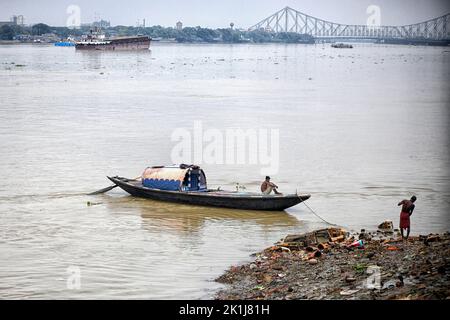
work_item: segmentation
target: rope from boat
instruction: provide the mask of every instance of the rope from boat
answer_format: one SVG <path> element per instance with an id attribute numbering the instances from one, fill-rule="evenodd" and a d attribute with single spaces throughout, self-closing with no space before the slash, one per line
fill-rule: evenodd
<path id="1" fill-rule="evenodd" d="M 312 213 L 317 217 L 329 225 L 335 226 L 339 226 L 339 225 L 329 222 L 324 219 L 315 212 L 312 208 L 307 205 L 305 201 L 302 201 L 302 202 L 311 212 Z M 298 193 L 297 196 L 301 199 L 302 199 L 300 195 L 299 197 Z"/>

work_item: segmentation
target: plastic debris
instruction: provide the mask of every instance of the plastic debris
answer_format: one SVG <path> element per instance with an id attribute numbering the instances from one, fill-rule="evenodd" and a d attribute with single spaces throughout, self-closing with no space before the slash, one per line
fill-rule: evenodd
<path id="1" fill-rule="evenodd" d="M 363 240 L 357 240 L 355 241 L 349 245 L 347 246 L 349 247 L 364 248 L 364 244 Z"/>

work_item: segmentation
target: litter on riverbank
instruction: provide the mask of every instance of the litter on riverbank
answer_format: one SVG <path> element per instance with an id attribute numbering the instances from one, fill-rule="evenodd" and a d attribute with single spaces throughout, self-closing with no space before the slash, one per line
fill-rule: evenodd
<path id="1" fill-rule="evenodd" d="M 390 229 L 380 229 L 375 232 L 350 233 L 338 228 L 330 228 L 299 235 L 289 235 L 274 245 L 256 254 L 253 262 L 240 266 L 233 266 L 215 281 L 229 285 L 217 294 L 216 299 L 362 299 L 450 299 L 450 233 L 411 237 L 405 243 Z"/>

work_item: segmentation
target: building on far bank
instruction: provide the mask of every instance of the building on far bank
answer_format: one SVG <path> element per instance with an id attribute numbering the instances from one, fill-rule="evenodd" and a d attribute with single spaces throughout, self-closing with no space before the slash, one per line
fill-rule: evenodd
<path id="1" fill-rule="evenodd" d="M 181 21 L 178 21 L 176 24 L 176 30 L 181 31 L 183 27 L 183 25 Z"/>
<path id="2" fill-rule="evenodd" d="M 10 19 L 9 21 L 0 21 L 0 26 L 4 25 L 15 26 L 13 25 L 23 26 L 24 24 L 24 16 L 22 15 L 13 15 Z"/>
<path id="3" fill-rule="evenodd" d="M 13 40 L 15 40 L 23 42 L 29 42 L 33 41 L 33 36 L 28 34 L 18 34 L 13 37 Z"/>
<path id="4" fill-rule="evenodd" d="M 31 40 L 35 43 L 52 43 L 60 41 L 61 39 L 59 36 L 53 33 L 47 33 L 40 35 L 32 36 Z"/>
<path id="5" fill-rule="evenodd" d="M 24 24 L 24 19 L 23 15 L 15 15 L 11 17 L 11 18 L 15 25 L 23 26 Z"/>

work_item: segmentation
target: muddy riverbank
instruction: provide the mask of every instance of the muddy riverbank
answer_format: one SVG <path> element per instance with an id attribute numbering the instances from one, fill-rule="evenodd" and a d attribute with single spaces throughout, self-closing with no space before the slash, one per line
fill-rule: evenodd
<path id="1" fill-rule="evenodd" d="M 273 246 L 255 254 L 255 259 L 251 263 L 232 267 L 215 280 L 228 286 L 216 295 L 216 299 L 352 299 L 450 299 L 450 233 L 410 237 L 406 243 L 397 234 L 391 233 L 386 234 L 379 231 L 356 234 L 347 233 L 344 237 L 325 240 L 318 239 L 320 243 L 311 243 L 306 236 L 288 236 Z"/>

